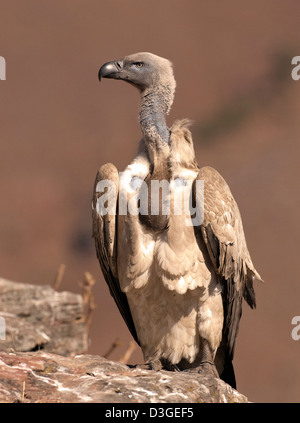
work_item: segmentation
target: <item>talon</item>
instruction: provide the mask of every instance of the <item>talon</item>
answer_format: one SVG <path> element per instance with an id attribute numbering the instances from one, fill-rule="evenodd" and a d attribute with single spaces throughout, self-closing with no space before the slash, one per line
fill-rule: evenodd
<path id="1" fill-rule="evenodd" d="M 160 361 L 161 360 L 154 360 L 156 361 L 152 361 L 142 364 L 129 365 L 130 368 L 140 369 L 145 370 L 149 370 L 158 371 L 162 369 L 162 365 Z"/>
<path id="2" fill-rule="evenodd" d="M 181 370 L 175 363 L 173 366 L 174 371 L 179 372 L 181 372 Z"/>

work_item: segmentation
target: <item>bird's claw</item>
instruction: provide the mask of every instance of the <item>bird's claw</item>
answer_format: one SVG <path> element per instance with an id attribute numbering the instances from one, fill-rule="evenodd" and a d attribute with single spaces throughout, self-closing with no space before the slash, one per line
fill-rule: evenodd
<path id="1" fill-rule="evenodd" d="M 143 364 L 129 365 L 130 369 L 131 368 L 146 370 L 152 370 L 157 371 L 162 370 L 162 365 L 160 361 L 161 360 L 153 360 L 155 361 L 150 361 L 146 363 Z"/>

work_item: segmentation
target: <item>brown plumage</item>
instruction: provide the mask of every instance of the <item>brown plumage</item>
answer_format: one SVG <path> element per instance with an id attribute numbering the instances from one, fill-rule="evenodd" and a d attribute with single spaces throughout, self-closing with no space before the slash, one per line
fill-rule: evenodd
<path id="1" fill-rule="evenodd" d="M 145 360 L 151 368 L 186 369 L 193 371 L 207 371 L 220 376 L 234 387 L 235 383 L 232 361 L 242 308 L 242 298 L 246 300 L 250 307 L 255 307 L 254 279 L 261 280 L 253 265 L 247 248 L 240 214 L 236 203 L 227 184 L 217 171 L 209 167 L 198 167 L 195 157 L 192 138 L 188 120 L 176 121 L 170 130 L 167 126 L 165 119 L 173 101 L 175 86 L 171 62 L 149 53 L 139 53 L 126 57 L 120 61 L 106 63 L 99 71 L 99 76 L 125 80 L 139 88 L 142 100 L 140 122 L 143 135 L 135 158 L 120 176 L 114 165 L 108 164 L 101 167 L 96 177 L 93 199 L 93 234 L 98 258 L 106 281 L 121 313 L 134 338 L 141 346 Z M 190 208 L 194 208 L 194 215 L 178 201 L 185 194 L 191 197 Z M 155 183 L 161 183 L 162 192 L 158 204 L 154 204 Z M 103 193 L 110 208 L 106 215 L 98 206 Z M 198 188 L 198 182 L 204 184 L 204 200 Z M 107 181 L 111 181 L 113 189 L 102 187 Z M 129 210 L 124 214 L 124 200 Z M 166 213 L 164 207 L 168 202 L 169 208 Z M 147 212 L 141 208 L 142 202 Z"/>

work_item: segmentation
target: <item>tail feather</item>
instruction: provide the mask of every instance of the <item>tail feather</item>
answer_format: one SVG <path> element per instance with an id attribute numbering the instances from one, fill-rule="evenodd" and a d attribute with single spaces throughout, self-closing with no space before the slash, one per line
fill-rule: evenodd
<path id="1" fill-rule="evenodd" d="M 235 374 L 232 361 L 228 359 L 225 361 L 224 368 L 224 369 L 220 376 L 221 379 L 228 384 L 232 386 L 232 388 L 236 389 L 236 383 Z"/>

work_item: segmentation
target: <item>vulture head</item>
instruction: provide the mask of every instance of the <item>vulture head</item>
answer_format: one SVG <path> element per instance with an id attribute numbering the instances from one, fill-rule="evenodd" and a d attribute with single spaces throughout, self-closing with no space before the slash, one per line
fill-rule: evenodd
<path id="1" fill-rule="evenodd" d="M 127 56 L 122 59 L 105 63 L 100 69 L 98 75 L 100 81 L 103 78 L 112 78 L 126 81 L 138 88 L 142 94 L 147 94 L 150 92 L 165 94 L 165 97 L 168 98 L 168 104 L 167 111 L 168 111 L 173 101 L 176 84 L 174 77 L 172 64 L 169 60 L 147 52 L 142 52 Z"/>

